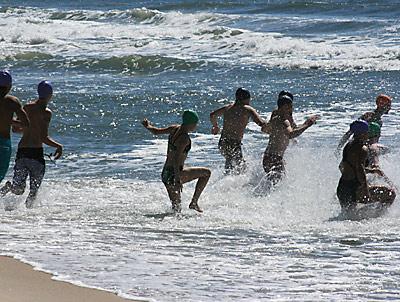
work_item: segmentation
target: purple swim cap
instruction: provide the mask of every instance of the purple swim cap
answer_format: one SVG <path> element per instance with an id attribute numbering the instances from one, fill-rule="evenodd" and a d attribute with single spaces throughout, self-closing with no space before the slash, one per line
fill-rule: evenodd
<path id="1" fill-rule="evenodd" d="M 0 87 L 8 87 L 12 86 L 12 77 L 9 71 L 7 70 L 4 70 L 0 71 Z"/>
<path id="2" fill-rule="evenodd" d="M 365 134 L 368 133 L 369 129 L 369 123 L 363 120 L 356 120 L 358 121 L 354 121 L 350 126 L 350 131 L 355 135 Z"/>
<path id="3" fill-rule="evenodd" d="M 39 83 L 37 91 L 38 91 L 39 97 L 41 99 L 45 99 L 49 97 L 53 94 L 53 90 L 52 85 L 50 81 L 49 81 L 46 80 Z"/>

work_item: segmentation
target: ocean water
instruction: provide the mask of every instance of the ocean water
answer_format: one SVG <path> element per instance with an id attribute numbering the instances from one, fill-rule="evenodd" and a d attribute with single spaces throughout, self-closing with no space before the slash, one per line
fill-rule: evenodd
<path id="1" fill-rule="evenodd" d="M 65 157 L 55 165 L 49 162 L 38 205 L 30 212 L 23 207 L 24 198 L 8 196 L 3 199 L 5 206 L 14 205 L 15 211 L 0 211 L 1 253 L 14 256 L 52 273 L 59 279 L 113 291 L 125 297 L 141 297 L 156 301 L 362 301 L 400 300 L 400 207 L 397 202 L 380 218 L 355 221 L 336 219 L 340 211 L 334 192 L 339 178 L 338 161 L 332 154 L 339 138 L 352 120 L 374 107 L 374 96 L 384 92 L 394 97 L 393 111 L 384 118 L 382 142 L 393 151 L 381 159 L 384 170 L 396 184 L 400 184 L 398 165 L 399 143 L 398 88 L 400 84 L 400 1 L 316 1 L 93 1 L 0 1 L 0 67 L 12 69 L 15 84 L 13 91 L 24 103 L 34 98 L 36 84 L 44 78 L 53 80 L 56 92 L 51 108 L 55 112 L 50 134 L 65 145 Z M 236 87 L 249 88 L 253 95 L 253 105 L 266 119 L 275 106 L 277 92 L 285 88 L 295 94 L 295 118 L 299 123 L 312 113 L 321 114 L 321 120 L 290 147 L 287 154 L 287 177 L 269 196 L 255 197 L 253 188 L 263 177 L 261 157 L 269 139 L 250 123 L 244 142 L 245 154 L 250 167 L 248 174 L 238 177 L 223 177 L 223 159 L 217 151 L 218 138 L 210 134 L 209 112 L 232 100 Z M 200 202 L 206 213 L 199 215 L 186 209 L 194 188 L 193 183 L 185 186 L 183 197 L 184 212 L 178 216 L 167 215 L 170 205 L 159 178 L 166 152 L 166 138 L 153 136 L 140 126 L 140 121 L 146 116 L 158 126 L 179 122 L 182 111 L 188 108 L 198 110 L 201 120 L 198 131 L 192 135 L 193 147 L 188 160 L 189 165 L 211 167 L 213 174 Z"/>

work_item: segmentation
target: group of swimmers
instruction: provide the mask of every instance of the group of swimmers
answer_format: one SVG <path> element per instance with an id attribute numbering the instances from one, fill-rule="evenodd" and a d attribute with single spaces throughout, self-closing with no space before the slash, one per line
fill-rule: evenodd
<path id="1" fill-rule="evenodd" d="M 11 74 L 7 69 L 0 72 L 0 182 L 3 180 L 9 167 L 12 152 L 11 145 L 11 131 L 22 134 L 18 147 L 14 169 L 14 175 L 12 181 L 7 181 L 4 186 L 0 189 L 0 196 L 4 196 L 10 192 L 17 195 L 22 195 L 25 191 L 27 179 L 29 175 L 30 187 L 28 196 L 25 203 L 27 208 L 31 208 L 33 205 L 45 174 L 45 164 L 43 144 L 56 148 L 53 158 L 58 159 L 62 156 L 63 146 L 49 136 L 48 131 L 52 116 L 52 112 L 47 107 L 53 95 L 53 88 L 51 82 L 47 81 L 41 81 L 37 88 L 38 98 L 24 106 L 21 103 L 16 97 L 9 95 L 12 87 L 12 78 Z"/>
<path id="2" fill-rule="evenodd" d="M 261 131 L 269 135 L 269 142 L 262 161 L 267 181 L 273 186 L 280 182 L 285 174 L 285 167 L 284 154 L 291 140 L 301 135 L 306 130 L 316 123 L 319 115 L 312 115 L 300 126 L 296 124 L 293 118 L 293 103 L 294 97 L 289 91 L 281 91 L 278 96 L 277 107 L 272 113 L 269 122 L 265 121 L 250 104 L 251 96 L 249 91 L 239 87 L 236 92 L 236 97 L 235 101 L 216 110 L 209 115 L 212 126 L 211 132 L 214 136 L 221 132 L 218 148 L 225 159 L 225 174 L 243 174 L 246 170 L 246 162 L 243 156 L 242 147 L 242 141 L 246 127 L 251 119 L 260 127 Z M 348 132 L 343 136 L 338 147 L 338 153 L 344 145 L 343 156 L 340 166 L 340 170 L 342 174 L 337 190 L 337 196 L 343 210 L 351 211 L 355 209 L 358 204 L 365 203 L 379 202 L 389 206 L 395 199 L 396 195 L 394 186 L 380 168 L 378 156 L 387 150 L 384 146 L 378 144 L 381 133 L 382 121 L 382 116 L 390 112 L 392 99 L 384 94 L 377 96 L 376 102 L 377 108 L 372 112 L 368 112 L 361 116 L 359 120 L 352 123 Z M 191 145 L 189 133 L 195 130 L 200 118 L 195 111 L 188 110 L 183 113 L 181 125 L 174 125 L 163 128 L 154 127 L 146 118 L 143 122 L 143 126 L 155 135 L 169 134 L 168 143 L 167 158 L 162 173 L 162 180 L 167 190 L 174 211 L 181 211 L 181 194 L 183 184 L 194 180 L 198 180 L 189 208 L 201 212 L 198 201 L 211 175 L 211 171 L 207 168 L 202 167 L 190 168 L 184 165 Z M 369 185 L 367 181 L 367 173 L 377 174 L 387 180 L 388 186 Z M 219 116 L 223 117 L 222 132 L 217 121 Z"/>
<path id="3" fill-rule="evenodd" d="M 17 152 L 13 179 L 0 188 L 0 197 L 10 192 L 20 196 L 24 193 L 28 175 L 30 180 L 30 191 L 25 203 L 28 208 L 32 208 L 45 173 L 45 165 L 43 144 L 56 148 L 53 158 L 58 160 L 63 154 L 63 146 L 49 136 L 48 131 L 52 115 L 47 106 L 53 95 L 53 88 L 50 81 L 41 81 L 37 87 L 38 98 L 23 107 L 16 97 L 9 95 L 12 85 L 12 77 L 9 71 L 3 69 L 0 73 L 0 183 L 4 178 L 8 170 L 11 157 L 11 131 L 22 133 Z M 269 135 L 269 142 L 262 161 L 267 181 L 273 186 L 280 182 L 285 174 L 284 154 L 291 140 L 301 135 L 306 130 L 317 122 L 320 116 L 312 115 L 300 126 L 296 124 L 293 118 L 293 105 L 294 97 L 289 91 L 281 91 L 278 96 L 277 107 L 272 113 L 269 122 L 265 121 L 250 104 L 251 96 L 248 90 L 238 88 L 235 101 L 212 112 L 209 117 L 212 125 L 211 133 L 216 136 L 221 132 L 218 148 L 225 159 L 225 173 L 236 175 L 246 172 L 246 163 L 242 150 L 243 135 L 250 119 L 260 127 L 261 131 Z M 378 202 L 389 205 L 393 202 L 396 196 L 395 187 L 379 167 L 379 155 L 386 151 L 385 147 L 379 144 L 383 115 L 390 112 L 392 99 L 388 96 L 380 94 L 376 100 L 377 108 L 372 112 L 368 112 L 351 124 L 350 129 L 343 137 L 338 147 L 338 152 L 344 147 L 340 170 L 342 174 L 337 190 L 337 195 L 343 209 L 351 210 L 361 203 Z M 145 128 L 155 135 L 169 134 L 167 156 L 161 177 L 166 188 L 174 211 L 181 212 L 181 196 L 183 184 L 197 180 L 195 190 L 189 208 L 202 213 L 198 201 L 209 180 L 211 173 L 210 169 L 202 167 L 186 167 L 185 162 L 191 147 L 191 141 L 189 133 L 195 131 L 200 118 L 196 112 L 188 110 L 183 113 L 181 124 L 160 128 L 154 126 L 145 118 L 142 123 Z M 367 173 L 377 174 L 387 180 L 388 186 L 373 186 L 368 184 Z M 217 123 L 220 116 L 224 117 L 222 131 Z"/>

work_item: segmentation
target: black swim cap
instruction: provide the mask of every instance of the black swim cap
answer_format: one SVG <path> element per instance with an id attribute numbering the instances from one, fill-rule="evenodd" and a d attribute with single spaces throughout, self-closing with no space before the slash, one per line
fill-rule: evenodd
<path id="1" fill-rule="evenodd" d="M 280 108 L 285 105 L 290 104 L 294 103 L 293 102 L 292 98 L 289 98 L 291 97 L 287 95 L 283 95 L 279 97 L 277 102 L 278 108 Z"/>
<path id="2" fill-rule="evenodd" d="M 281 98 L 283 96 L 289 96 L 293 102 L 294 98 L 293 94 L 289 93 L 291 92 L 285 91 L 284 90 L 280 92 L 278 98 Z"/>
<path id="3" fill-rule="evenodd" d="M 250 92 L 249 91 L 242 88 L 238 88 L 236 91 L 236 101 L 243 101 L 251 98 Z"/>

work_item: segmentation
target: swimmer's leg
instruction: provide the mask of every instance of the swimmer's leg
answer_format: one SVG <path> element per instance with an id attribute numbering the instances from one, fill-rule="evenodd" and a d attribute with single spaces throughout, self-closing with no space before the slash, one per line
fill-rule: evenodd
<path id="1" fill-rule="evenodd" d="M 21 195 L 24 193 L 26 186 L 26 181 L 29 174 L 29 170 L 26 164 L 26 160 L 27 159 L 23 158 L 22 159 L 18 159 L 14 167 L 14 174 L 11 186 L 9 182 L 6 185 L 13 194 L 17 195 Z"/>
<path id="2" fill-rule="evenodd" d="M 182 184 L 185 183 L 198 179 L 193 197 L 191 202 L 189 206 L 190 209 L 193 209 L 199 212 L 203 212 L 203 210 L 199 207 L 198 202 L 199 199 L 208 182 L 211 175 L 211 171 L 210 170 L 206 168 L 197 167 L 195 168 L 185 168 L 181 173 L 181 180 Z"/>
<path id="3" fill-rule="evenodd" d="M 45 173 L 45 164 L 35 160 L 31 159 L 30 161 L 29 159 L 29 167 L 30 187 L 30 191 L 25 203 L 27 208 L 32 208 L 33 206 L 34 201 L 36 200 L 37 194 L 43 180 Z"/>
<path id="4" fill-rule="evenodd" d="M 168 193 L 169 198 L 171 202 L 173 211 L 179 213 L 181 212 L 181 194 L 180 189 L 175 186 L 171 185 L 165 185 L 166 188 Z"/>

